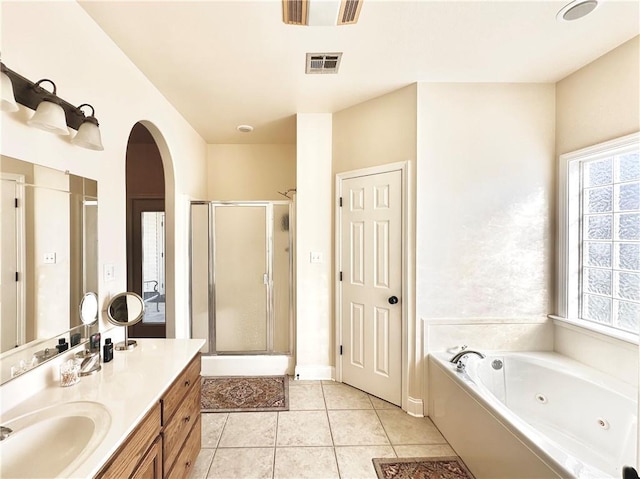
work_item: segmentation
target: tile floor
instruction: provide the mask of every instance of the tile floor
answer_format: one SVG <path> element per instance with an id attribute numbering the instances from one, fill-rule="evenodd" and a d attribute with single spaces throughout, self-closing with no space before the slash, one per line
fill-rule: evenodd
<path id="1" fill-rule="evenodd" d="M 352 387 L 330 381 L 297 381 L 289 380 L 290 410 L 283 412 L 202 413 L 202 447 L 190 479 L 220 478 L 229 479 L 301 479 L 308 478 L 331 479 L 377 479 L 371 459 L 375 457 L 414 457 L 456 455 L 429 418 L 416 418 L 408 415 L 397 407 Z"/>

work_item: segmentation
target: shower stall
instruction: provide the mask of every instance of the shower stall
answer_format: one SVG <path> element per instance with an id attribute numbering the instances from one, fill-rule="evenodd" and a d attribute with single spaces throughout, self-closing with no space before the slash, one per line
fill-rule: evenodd
<path id="1" fill-rule="evenodd" d="M 206 369 L 206 356 L 213 358 L 233 358 L 236 365 L 242 356 L 247 361 L 252 357 L 254 365 L 265 360 L 264 356 L 292 356 L 294 303 L 293 258 L 294 238 L 292 217 L 293 201 L 231 202 L 191 202 L 191 286 L 191 337 L 206 339 L 203 349 L 203 374 Z"/>

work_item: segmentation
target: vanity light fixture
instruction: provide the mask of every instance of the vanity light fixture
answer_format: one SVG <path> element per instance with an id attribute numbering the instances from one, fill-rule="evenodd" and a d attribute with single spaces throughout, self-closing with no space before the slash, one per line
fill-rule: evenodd
<path id="1" fill-rule="evenodd" d="M 70 127 L 78 132 L 71 141 L 75 145 L 98 151 L 103 151 L 98 122 L 94 115 L 94 109 L 91 105 L 83 104 L 77 107 L 57 96 L 57 89 L 55 83 L 47 78 L 34 83 L 4 65 L 0 62 L 2 74 L 2 111 L 17 111 L 17 103 L 35 111 L 33 117 L 26 122 L 31 126 L 60 135 L 68 136 Z M 91 109 L 91 114 L 87 117 L 81 109 L 88 105 Z M 45 82 L 50 83 L 53 91 L 49 91 L 40 85 Z M 12 104 L 11 97 L 14 99 Z"/>
<path id="2" fill-rule="evenodd" d="M 2 95 L 1 102 L 1 111 L 14 112 L 18 110 L 17 104 L 15 100 L 12 82 L 10 77 L 5 73 L 6 67 L 2 63 L 1 72 L 1 91 Z"/>
<path id="3" fill-rule="evenodd" d="M 49 82 L 53 87 L 53 92 L 50 94 L 44 94 L 32 118 L 27 121 L 27 124 L 36 128 L 63 136 L 70 135 L 67 126 L 65 111 L 57 100 L 57 88 L 54 82 L 48 79 L 44 79 L 38 81 L 33 88 L 47 91 L 39 85 L 44 82 Z"/>
<path id="4" fill-rule="evenodd" d="M 80 126 L 76 135 L 71 141 L 74 144 L 86 148 L 98 151 L 103 151 L 104 149 L 101 140 L 101 136 L 98 122 L 94 115 L 94 108 L 88 104 L 83 104 L 78 107 L 79 112 L 85 106 L 91 108 L 91 115 L 85 118 Z"/>

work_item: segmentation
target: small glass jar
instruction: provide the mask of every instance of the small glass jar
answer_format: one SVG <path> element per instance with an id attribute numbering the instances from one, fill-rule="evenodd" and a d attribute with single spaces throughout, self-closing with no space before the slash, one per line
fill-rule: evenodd
<path id="1" fill-rule="evenodd" d="M 70 359 L 61 364 L 60 369 L 60 386 L 65 387 L 71 386 L 79 382 L 80 378 L 79 371 L 80 373 L 80 365 L 74 359 Z"/>

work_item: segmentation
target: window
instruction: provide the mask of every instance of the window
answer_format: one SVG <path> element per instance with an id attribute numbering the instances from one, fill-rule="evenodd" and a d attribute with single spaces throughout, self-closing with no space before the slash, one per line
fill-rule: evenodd
<path id="1" fill-rule="evenodd" d="M 615 335 L 640 334 L 640 164 L 639 133 L 560 156 L 560 235 L 559 293 L 558 302 L 560 316 Z"/>

